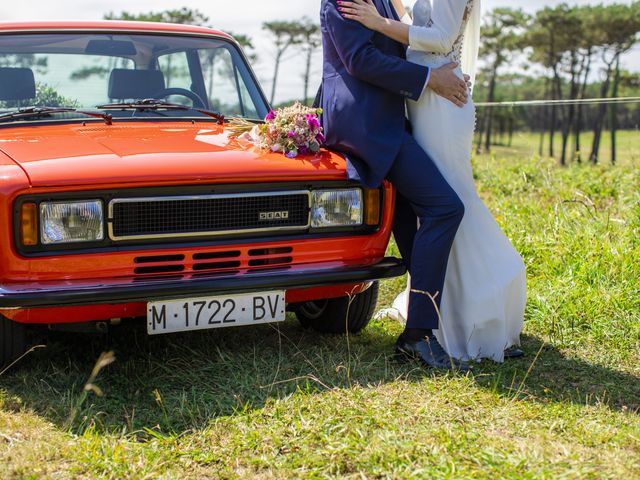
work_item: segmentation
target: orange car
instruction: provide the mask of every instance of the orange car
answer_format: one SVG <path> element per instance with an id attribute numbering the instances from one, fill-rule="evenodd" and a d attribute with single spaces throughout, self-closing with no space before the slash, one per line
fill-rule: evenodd
<path id="1" fill-rule="evenodd" d="M 290 159 L 281 154 L 257 150 L 230 138 L 224 119 L 238 117 L 260 121 L 270 108 L 238 44 L 224 33 L 201 27 L 131 22 L 56 23 L 0 24 L 0 363 L 7 363 L 25 350 L 27 325 L 96 325 L 101 328 L 131 318 L 146 319 L 148 334 L 154 334 L 283 321 L 287 309 L 295 311 L 302 324 L 323 332 L 358 332 L 369 322 L 377 299 L 377 280 L 402 275 L 406 270 L 397 258 L 384 258 L 392 227 L 394 192 L 389 184 L 375 190 L 347 181 L 345 159 L 329 150 Z"/>

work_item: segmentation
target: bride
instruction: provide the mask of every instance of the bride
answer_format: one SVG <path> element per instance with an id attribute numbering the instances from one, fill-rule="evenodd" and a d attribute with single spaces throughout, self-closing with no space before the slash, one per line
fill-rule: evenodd
<path id="1" fill-rule="evenodd" d="M 452 357 L 467 361 L 488 358 L 501 363 L 505 357 L 522 356 L 519 348 L 526 301 L 526 275 L 524 263 L 478 195 L 470 163 L 475 123 L 475 109 L 471 101 L 461 109 L 428 89 L 417 102 L 409 101 L 407 106 L 416 141 L 432 158 L 446 179 L 464 203 L 466 212 L 451 250 L 441 304 L 442 323 L 440 330 L 434 331 L 439 341 Z M 429 0 L 416 0 L 413 22 L 402 5 L 402 0 L 380 0 L 392 2 L 401 21 L 391 20 L 380 15 L 372 0 L 339 1 L 343 15 L 408 46 L 407 60 L 430 67 L 438 67 L 451 62 L 461 65 L 458 74 L 462 77 L 462 71 L 474 77 L 480 37 L 480 0 L 433 0 L 433 9 Z M 392 309 L 384 312 L 395 318 L 407 319 L 409 287 L 397 298 Z"/>

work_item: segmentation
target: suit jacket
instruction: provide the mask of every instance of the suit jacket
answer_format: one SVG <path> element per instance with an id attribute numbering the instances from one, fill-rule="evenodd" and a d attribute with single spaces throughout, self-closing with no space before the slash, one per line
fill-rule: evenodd
<path id="1" fill-rule="evenodd" d="M 406 49 L 404 45 L 366 28 L 359 23 L 343 18 L 337 8 L 336 0 L 321 0 L 321 28 L 323 39 L 323 82 L 320 104 L 323 109 L 322 121 L 326 137 L 326 146 L 347 154 L 349 178 L 358 180 L 371 187 L 378 187 L 386 176 L 401 147 L 405 126 L 405 99 L 419 100 L 425 86 L 429 68 L 405 61 Z M 382 15 L 386 16 L 383 0 L 373 0 Z M 392 12 L 394 19 L 399 18 Z"/>

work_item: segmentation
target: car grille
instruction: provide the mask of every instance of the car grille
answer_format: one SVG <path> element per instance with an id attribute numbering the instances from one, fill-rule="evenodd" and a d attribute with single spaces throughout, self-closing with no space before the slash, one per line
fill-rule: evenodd
<path id="1" fill-rule="evenodd" d="M 310 197 L 307 191 L 246 194 L 234 194 L 116 199 L 109 203 L 109 231 L 112 240 L 123 240 L 222 235 L 249 232 L 263 232 L 289 230 L 298 232 L 309 227 L 309 207 Z"/>
<path id="2" fill-rule="evenodd" d="M 259 271 L 263 272 L 290 268 L 294 261 L 294 249 L 290 246 L 279 246 L 275 247 L 211 252 L 202 252 L 186 254 L 150 255 L 136 257 L 134 261 L 133 272 L 138 280 L 144 280 L 177 275 L 179 277 L 190 275 L 194 277 L 220 274 L 229 275 Z"/>

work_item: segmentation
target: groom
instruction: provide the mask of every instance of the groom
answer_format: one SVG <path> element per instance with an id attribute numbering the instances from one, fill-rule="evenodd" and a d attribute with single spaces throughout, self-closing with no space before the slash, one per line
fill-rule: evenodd
<path id="1" fill-rule="evenodd" d="M 324 52 L 323 83 L 320 100 L 327 146 L 347 154 L 349 177 L 372 187 L 378 187 L 386 177 L 395 187 L 397 192 L 394 235 L 405 263 L 412 277 L 412 291 L 410 295 L 407 325 L 396 346 L 396 353 L 401 356 L 417 359 L 429 367 L 444 369 L 467 369 L 466 365 L 451 359 L 437 341 L 432 331 L 439 326 L 439 308 L 450 249 L 464 213 L 464 205 L 429 157 L 406 130 L 405 99 L 418 100 L 427 87 L 460 106 L 467 102 L 468 86 L 453 73 L 454 64 L 434 69 L 407 62 L 405 58 L 406 48 L 401 44 L 343 17 L 338 0 L 321 0 L 321 26 Z M 377 9 L 385 17 L 399 20 L 389 0 L 374 0 Z"/>

